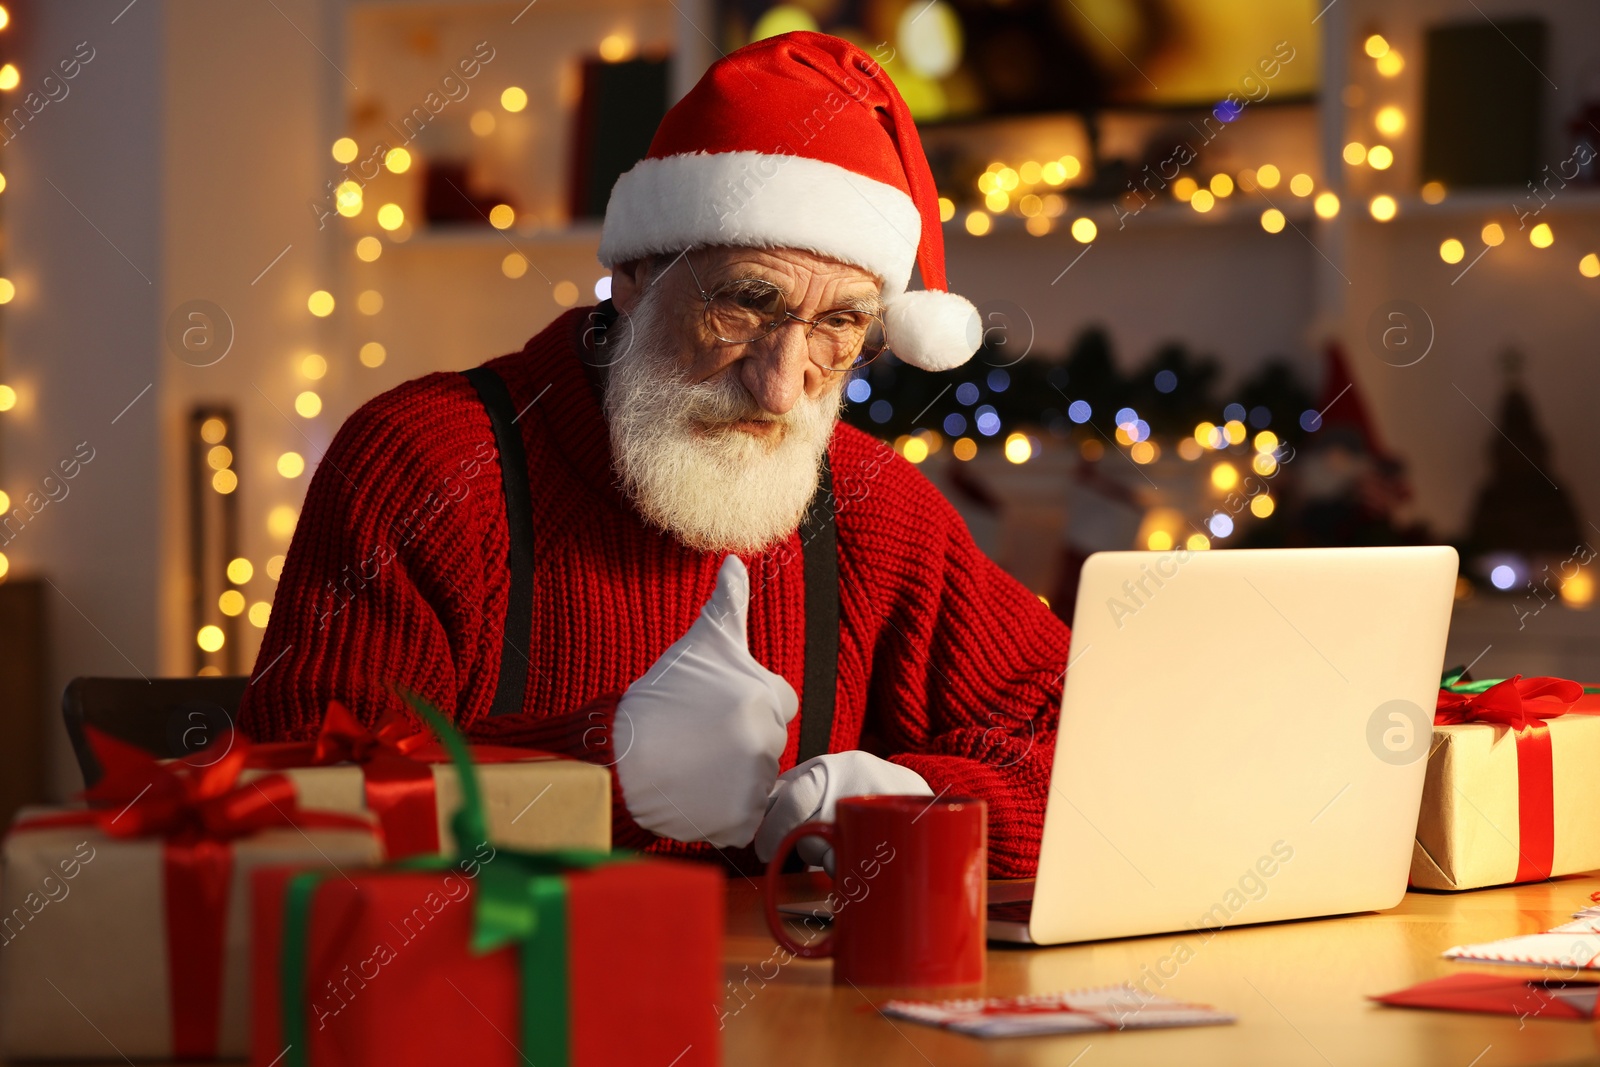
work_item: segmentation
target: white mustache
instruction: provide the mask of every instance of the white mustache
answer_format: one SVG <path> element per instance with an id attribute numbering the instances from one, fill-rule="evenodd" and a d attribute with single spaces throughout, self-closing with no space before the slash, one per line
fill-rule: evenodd
<path id="1" fill-rule="evenodd" d="M 624 489 L 645 518 L 678 536 L 687 546 L 706 551 L 756 551 L 792 534 L 816 487 L 821 457 L 831 436 L 842 398 L 836 388 L 817 398 L 804 397 L 786 413 L 765 411 L 732 370 L 698 383 L 686 380 L 677 364 L 678 345 L 659 309 L 657 290 L 650 289 L 618 328 L 627 332 L 615 337 L 622 355 L 611 365 L 605 386 L 605 406 L 615 463 Z M 734 431 L 733 424 L 745 420 L 776 424 L 777 432 L 760 435 Z"/>

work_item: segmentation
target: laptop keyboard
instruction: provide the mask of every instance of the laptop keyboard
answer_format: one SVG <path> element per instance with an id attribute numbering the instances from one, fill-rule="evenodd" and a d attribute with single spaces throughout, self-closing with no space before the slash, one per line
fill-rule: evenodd
<path id="1" fill-rule="evenodd" d="M 1029 921 L 1031 916 L 1032 899 L 994 903 L 989 904 L 987 910 L 987 919 L 995 921 L 1025 923 Z"/>

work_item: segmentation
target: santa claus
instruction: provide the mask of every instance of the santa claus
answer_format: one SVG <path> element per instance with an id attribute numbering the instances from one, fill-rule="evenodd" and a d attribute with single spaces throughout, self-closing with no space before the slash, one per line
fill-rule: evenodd
<path id="1" fill-rule="evenodd" d="M 753 870 L 799 822 L 830 818 L 838 798 L 874 792 L 987 799 L 993 876 L 1032 875 L 1046 803 L 1068 632 L 1040 601 L 979 551 L 954 509 L 909 462 L 837 418 L 851 370 L 888 354 L 931 371 L 957 368 L 979 347 L 974 307 L 946 290 L 937 194 L 911 116 L 886 74 L 859 48 L 823 34 L 791 32 L 727 55 L 665 117 L 646 157 L 615 184 L 604 221 L 599 259 L 613 271 L 611 300 L 566 313 L 515 352 L 466 373 L 433 373 L 373 399 L 348 420 L 316 469 L 241 713 L 242 729 L 261 740 L 312 737 L 330 700 L 340 700 L 371 723 L 407 689 L 432 700 L 472 736 L 557 750 L 613 769 L 616 846 L 699 857 Z"/>

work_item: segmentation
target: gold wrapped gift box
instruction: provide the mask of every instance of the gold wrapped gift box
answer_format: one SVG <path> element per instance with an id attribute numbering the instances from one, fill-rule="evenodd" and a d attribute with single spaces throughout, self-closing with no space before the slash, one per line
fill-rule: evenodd
<path id="1" fill-rule="evenodd" d="M 1585 694 L 1567 713 L 1544 720 L 1550 745 L 1551 811 L 1548 845 L 1541 849 L 1542 828 L 1531 824 L 1525 839 L 1524 817 L 1539 819 L 1538 803 L 1524 813 L 1522 789 L 1539 787 L 1537 782 L 1523 783 L 1519 765 L 1517 732 L 1508 726 L 1479 722 L 1434 727 L 1410 876 L 1414 887 L 1444 890 L 1465 890 L 1600 869 L 1600 694 Z"/>

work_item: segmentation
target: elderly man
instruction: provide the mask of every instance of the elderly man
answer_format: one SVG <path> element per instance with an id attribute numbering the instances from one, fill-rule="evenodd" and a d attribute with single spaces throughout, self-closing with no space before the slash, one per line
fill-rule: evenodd
<path id="1" fill-rule="evenodd" d="M 721 60 L 665 119 L 646 159 L 619 180 L 609 202 L 599 254 L 613 272 L 612 300 L 565 314 L 515 352 L 465 374 L 436 373 L 381 395 L 350 417 L 319 466 L 306 500 L 241 719 L 257 738 L 310 737 L 334 698 L 372 722 L 407 689 L 427 696 L 472 736 L 551 749 L 612 767 L 617 846 L 716 859 L 749 871 L 798 823 L 830 816 L 839 797 L 878 792 L 981 797 L 989 802 L 991 874 L 1032 875 L 1044 813 L 1068 633 L 1035 597 L 982 555 L 952 507 L 922 475 L 878 441 L 837 421 L 848 372 L 886 353 L 932 370 L 959 366 L 978 346 L 973 307 L 946 291 L 937 194 L 908 111 L 885 75 L 863 52 L 833 37 L 798 32 L 751 45 Z M 925 288 L 906 292 L 914 264 Z"/>

